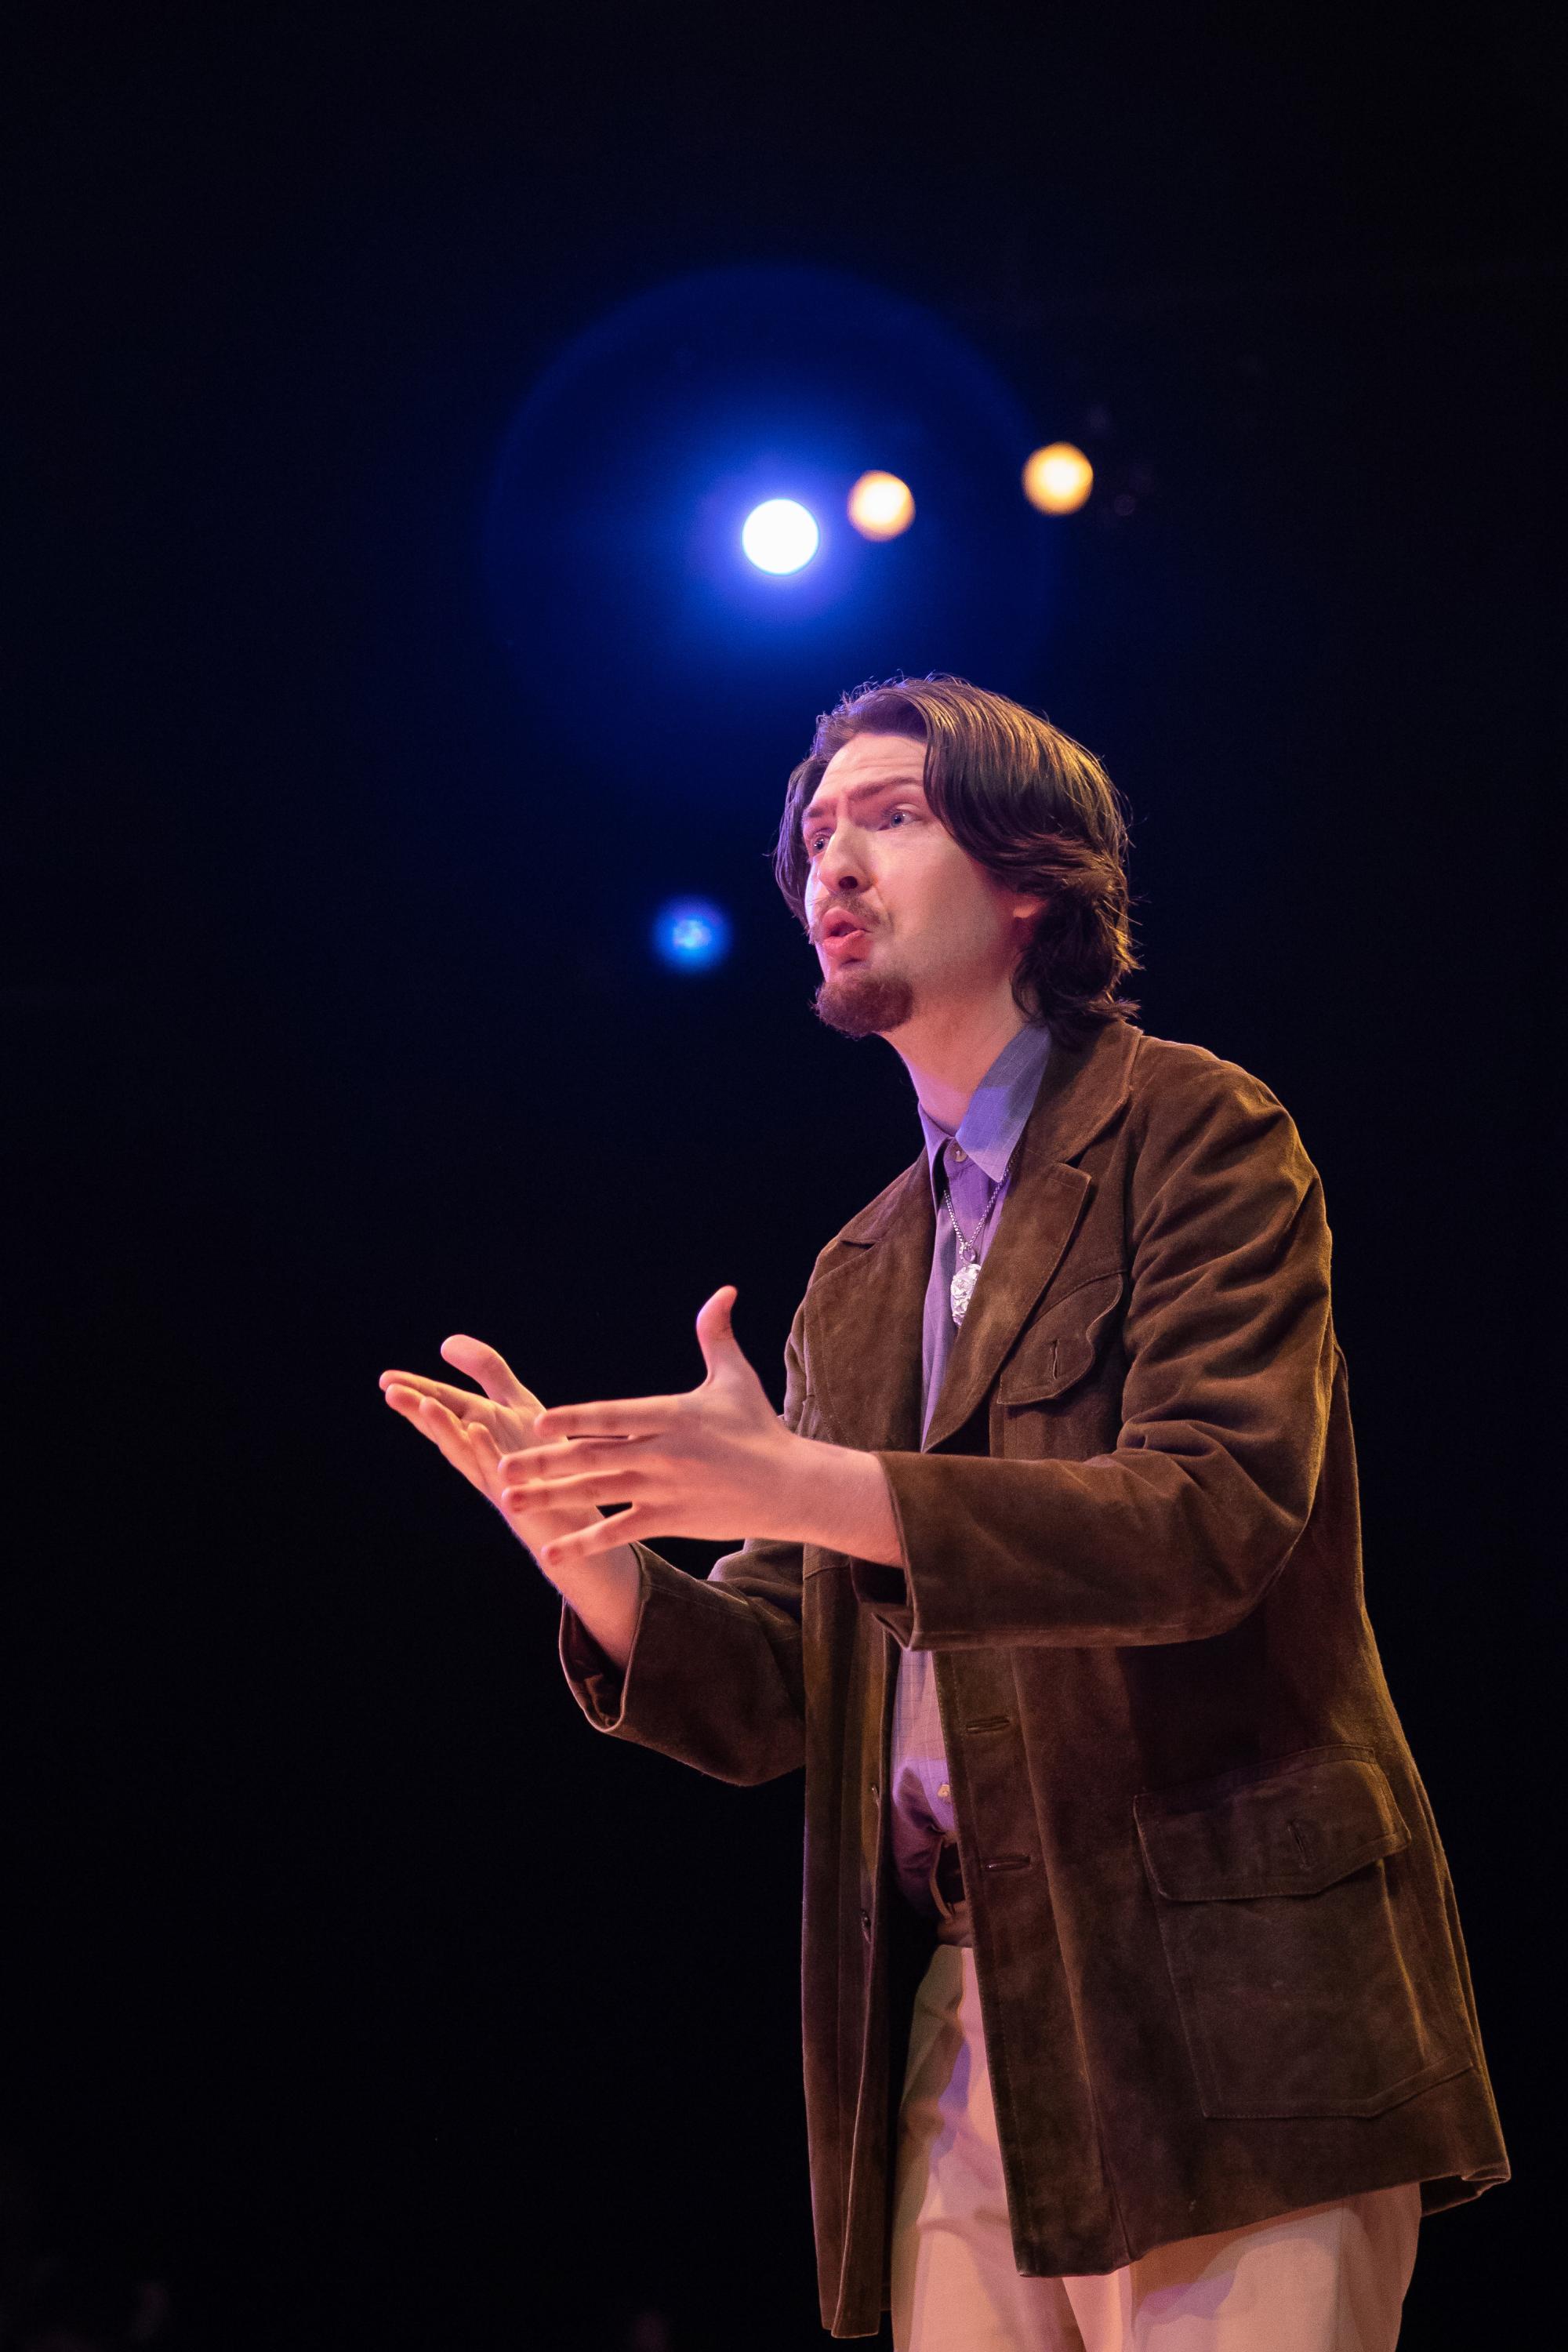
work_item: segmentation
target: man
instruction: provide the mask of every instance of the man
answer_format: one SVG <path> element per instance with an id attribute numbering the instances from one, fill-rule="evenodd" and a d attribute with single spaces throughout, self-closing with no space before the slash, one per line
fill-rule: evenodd
<path id="1" fill-rule="evenodd" d="M 697 1318 L 708 1377 L 689 1395 L 545 1410 L 481 1342 L 456 1338 L 442 1350 L 485 1394 L 397 1372 L 385 1393 L 500 1509 L 562 1591 L 564 1669 L 591 1722 L 738 1782 L 806 1768 L 804 2034 L 824 2324 L 842 2336 L 875 2333 L 885 2306 L 906 2351 L 1386 2352 L 1394 2343 L 1420 2217 L 1508 2177 L 1445 1860 L 1363 1608 L 1354 1460 L 1320 1183 L 1286 1113 L 1263 1085 L 1203 1050 L 1141 1034 L 1116 991 L 1131 966 L 1122 818 L 1099 764 L 1040 718 L 953 678 L 868 688 L 826 716 L 789 787 L 776 871 L 819 956 L 821 1017 L 848 1034 L 885 1035 L 910 1072 L 925 1139 L 922 1156 L 823 1250 L 790 1336 L 782 1421 L 732 1339 L 728 1287 Z M 674 1570 L 645 1538 L 748 1537 L 704 1581 Z"/>

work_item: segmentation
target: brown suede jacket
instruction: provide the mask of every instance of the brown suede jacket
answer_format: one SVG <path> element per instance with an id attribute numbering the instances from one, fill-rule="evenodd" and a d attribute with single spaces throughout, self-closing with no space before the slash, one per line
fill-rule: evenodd
<path id="1" fill-rule="evenodd" d="M 789 1339 L 784 1422 L 805 1434 L 878 1453 L 889 1477 L 909 1572 L 777 1540 L 753 1539 L 700 1580 L 642 1549 L 642 1612 L 624 1681 L 568 1611 L 562 1660 L 591 1722 L 738 1783 L 805 1768 L 806 1850 L 803 1975 L 806 2098 L 824 2323 L 840 2336 L 875 2333 L 885 2301 L 889 2160 L 911 1987 L 926 1949 L 890 1879 L 883 1821 L 894 1642 L 934 1653 L 1018 2269 L 1026 2275 L 1105 2273 L 1163 2243 L 1416 2179 L 1431 2212 L 1508 2178 L 1449 1876 L 1430 1809 L 1385 1683 L 1363 1602 L 1355 1464 L 1343 1363 L 1330 1318 L 1330 1241 L 1319 1181 L 1280 1103 L 1239 1067 L 1115 1022 L 1052 1058 L 922 1451 L 918 1435 L 921 1312 L 934 1231 L 923 1155 L 823 1250 Z"/>

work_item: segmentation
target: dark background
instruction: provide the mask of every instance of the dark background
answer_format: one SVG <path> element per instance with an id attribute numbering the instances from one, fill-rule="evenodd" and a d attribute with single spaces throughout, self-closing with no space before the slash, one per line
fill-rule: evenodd
<path id="1" fill-rule="evenodd" d="M 1459 2347 L 1510 2337 L 1548 2233 L 1560 1605 L 1532 1517 L 1562 1424 L 1543 1301 L 1560 1213 L 1541 1108 L 1556 1040 L 1548 807 L 1559 731 L 1547 561 L 1559 535 L 1547 354 L 1561 303 L 1561 109 L 1529 14 L 1184 12 L 572 11 L 93 10 L 34 10 L 7 67 L 7 469 L 16 510 L 4 967 L 9 1263 L 0 2303 L 20 2343 L 52 2294 L 85 2342 L 123 2342 L 136 2282 L 166 2287 L 173 2324 L 142 2294 L 142 2339 L 227 2347 L 799 2347 L 818 2341 L 797 2067 L 798 1785 L 737 1792 L 589 1734 L 555 1668 L 552 1596 L 500 1523 L 379 1402 L 384 1365 L 430 1368 L 448 1330 L 489 1338 L 548 1398 L 690 1384 L 697 1305 L 732 1279 L 741 1336 L 769 1382 L 814 1252 L 919 1146 L 906 1080 L 886 1047 L 830 1037 L 807 1010 L 815 975 L 764 860 L 785 772 L 859 646 L 785 698 L 738 634 L 721 730 L 694 703 L 647 722 L 689 765 L 573 758 L 575 716 L 617 697 L 624 646 L 526 688 L 488 610 L 479 553 L 488 488 L 516 407 L 563 345 L 619 300 L 716 265 L 824 265 L 929 307 L 1005 377 L 1041 439 L 1077 438 L 1100 468 L 1096 499 L 1056 532 L 1053 617 L 1002 677 L 1102 755 L 1133 804 L 1146 1026 L 1237 1058 L 1283 1096 L 1326 1180 L 1363 1463 L 1370 1601 L 1394 1690 L 1445 1827 L 1518 2182 L 1425 2231 L 1406 2340 Z M 659 899 L 695 887 L 730 908 L 736 950 L 710 978 L 661 972 L 644 937 Z M 889 640 L 869 667 L 942 659 Z"/>

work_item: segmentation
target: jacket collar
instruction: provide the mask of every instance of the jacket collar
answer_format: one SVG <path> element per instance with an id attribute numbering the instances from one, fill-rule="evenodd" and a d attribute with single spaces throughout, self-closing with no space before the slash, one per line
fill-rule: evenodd
<path id="1" fill-rule="evenodd" d="M 924 1450 L 933 1450 L 963 1426 L 991 1388 L 1005 1356 L 1056 1271 L 1084 1207 L 1092 1181 L 1075 1162 L 1125 1102 L 1142 1033 L 1119 1021 L 1101 1024 L 1081 1046 L 1053 1045 L 985 1262 L 985 1271 L 954 1344 L 927 1431 Z M 934 1235 L 934 1214 L 927 1160 L 923 1154 L 838 1233 L 806 1299 L 806 1341 L 811 1383 L 837 1441 L 866 1449 L 914 1450 L 920 1445 L 921 1326 Z"/>

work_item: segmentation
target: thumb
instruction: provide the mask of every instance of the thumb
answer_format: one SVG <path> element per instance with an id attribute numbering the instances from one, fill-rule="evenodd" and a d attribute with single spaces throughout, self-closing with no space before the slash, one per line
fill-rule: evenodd
<path id="1" fill-rule="evenodd" d="M 731 1328 L 731 1312 L 738 1294 L 735 1286 L 725 1286 L 712 1295 L 699 1312 L 696 1321 L 696 1331 L 710 1380 L 722 1370 L 751 1370 Z"/>

